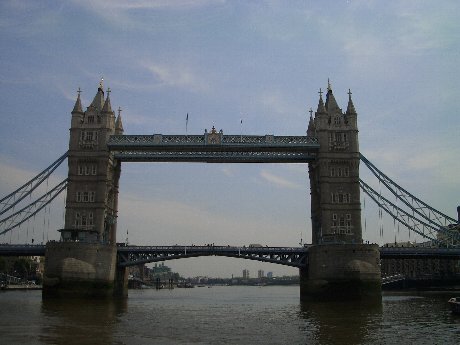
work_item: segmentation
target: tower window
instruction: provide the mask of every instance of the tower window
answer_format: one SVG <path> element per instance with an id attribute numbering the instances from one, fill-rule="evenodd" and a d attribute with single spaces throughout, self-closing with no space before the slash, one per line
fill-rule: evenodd
<path id="1" fill-rule="evenodd" d="M 336 168 L 332 167 L 330 169 L 330 175 L 331 177 L 335 177 L 335 169 Z"/>
<path id="2" fill-rule="evenodd" d="M 97 175 L 97 164 L 91 163 L 93 164 L 78 164 L 77 173 L 79 175 L 87 175 L 85 176 L 92 175 Z"/>
<path id="3" fill-rule="evenodd" d="M 95 191 L 77 191 L 76 194 L 76 202 L 95 202 Z"/>
<path id="4" fill-rule="evenodd" d="M 90 148 L 96 144 L 97 144 L 98 140 L 98 131 L 92 131 L 82 130 L 80 134 L 80 145 Z"/>
<path id="5" fill-rule="evenodd" d="M 331 193 L 331 202 L 334 203 L 343 203 L 348 204 L 346 203 L 351 203 L 351 194 L 349 193 L 345 193 L 339 192 L 341 193 Z"/>

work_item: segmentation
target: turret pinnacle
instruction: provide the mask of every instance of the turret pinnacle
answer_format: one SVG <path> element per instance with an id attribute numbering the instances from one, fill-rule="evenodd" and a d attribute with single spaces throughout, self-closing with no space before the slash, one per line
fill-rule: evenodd
<path id="1" fill-rule="evenodd" d="M 121 109 L 119 106 L 118 111 L 118 115 L 116 119 L 115 126 L 115 134 L 118 135 L 123 134 L 124 131 L 122 122 L 121 113 Z"/>
<path id="2" fill-rule="evenodd" d="M 340 111 L 340 109 L 336 101 L 332 91 L 331 85 L 329 79 L 328 80 L 328 90 L 326 96 L 326 101 L 325 105 L 326 109 L 329 113 L 330 114 L 338 110 Z"/>
<path id="3" fill-rule="evenodd" d="M 322 98 L 322 93 L 321 87 L 319 92 L 320 96 L 319 101 L 316 113 L 319 114 L 326 113 L 326 109 Z"/>
<path id="4" fill-rule="evenodd" d="M 81 89 L 79 88 L 77 92 L 78 92 L 77 100 L 76 101 L 74 107 L 72 111 L 72 113 L 77 113 L 75 112 L 82 113 L 83 113 L 81 102 L 80 93 L 81 93 Z"/>
<path id="5" fill-rule="evenodd" d="M 102 84 L 103 80 L 102 78 L 101 81 L 100 81 L 97 93 L 94 98 L 90 106 L 95 108 L 99 111 L 101 111 L 103 107 L 104 103 L 104 92 L 102 88 Z"/>
<path id="6" fill-rule="evenodd" d="M 107 90 L 107 97 L 104 104 L 103 109 L 102 107 L 102 112 L 109 113 L 113 113 L 111 106 L 110 97 L 109 95 L 111 91 L 109 87 Z"/>
<path id="7" fill-rule="evenodd" d="M 310 107 L 310 117 L 307 132 L 307 136 L 314 137 L 315 135 L 316 130 L 315 129 L 315 125 L 314 120 L 312 115 L 313 111 Z"/>
<path id="8" fill-rule="evenodd" d="M 355 115 L 357 114 L 352 100 L 351 95 L 352 94 L 350 88 L 348 94 L 349 95 L 349 99 L 346 112 L 347 115 Z"/>

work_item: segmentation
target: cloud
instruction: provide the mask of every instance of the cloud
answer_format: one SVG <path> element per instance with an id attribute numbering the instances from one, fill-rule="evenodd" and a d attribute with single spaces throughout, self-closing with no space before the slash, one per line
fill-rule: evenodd
<path id="1" fill-rule="evenodd" d="M 260 174 L 261 177 L 268 182 L 269 182 L 281 188 L 296 189 L 298 189 L 303 188 L 297 184 L 278 176 L 274 175 L 270 173 L 265 170 L 262 170 Z"/>
<path id="2" fill-rule="evenodd" d="M 175 87 L 186 89 L 189 91 L 200 92 L 207 92 L 210 88 L 209 84 L 199 75 L 192 70 L 191 67 L 178 64 L 163 64 L 150 61 L 145 61 L 140 64 L 151 73 L 156 79 L 160 86 Z"/>
<path id="3" fill-rule="evenodd" d="M 206 243 L 241 245 L 247 242 L 256 241 L 263 232 L 266 243 L 279 243 L 278 223 L 269 217 L 263 218 L 250 215 L 234 214 L 227 212 L 222 213 L 211 209 L 207 206 L 195 203 L 191 204 L 182 201 L 164 198 L 144 198 L 133 195 L 124 194 L 120 197 L 118 234 L 123 237 L 127 227 L 134 241 L 143 241 L 147 243 L 159 243 L 164 244 L 179 243 L 197 243 L 197 240 Z M 136 229 L 130 228 L 130 224 L 135 224 Z M 285 237 L 288 241 L 292 239 Z"/>
<path id="4" fill-rule="evenodd" d="M 224 0 L 133 0 L 129 1 L 121 0 L 113 0 L 109 1 L 105 0 L 79 0 L 74 2 L 77 4 L 81 4 L 86 7 L 99 11 L 106 10 L 124 10 L 122 11 L 131 10 L 167 9 L 180 10 L 184 10 L 192 8 L 224 3 Z"/>
<path id="5" fill-rule="evenodd" d="M 19 1 L 4 1 L 0 4 L 1 8 L 0 23 L 0 29 L 4 32 L 11 32 L 22 37 L 26 37 L 27 38 L 39 36 L 45 33 L 52 35 L 53 31 L 60 22 L 61 14 L 64 5 L 47 6 L 41 2 Z"/>
<path id="6" fill-rule="evenodd" d="M 173 11 L 182 11 L 216 5 L 225 3 L 225 0 L 136 0 L 132 1 L 118 0 L 109 1 L 105 0 L 74 0 L 74 5 L 82 7 L 109 22 L 125 29 L 130 28 L 140 28 L 147 29 L 151 26 L 146 26 L 135 18 L 135 14 L 144 13 L 150 11 L 166 10 Z"/>

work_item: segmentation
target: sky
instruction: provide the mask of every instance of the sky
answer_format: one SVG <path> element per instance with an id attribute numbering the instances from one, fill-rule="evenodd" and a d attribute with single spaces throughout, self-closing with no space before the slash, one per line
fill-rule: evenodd
<path id="1" fill-rule="evenodd" d="M 80 86 L 83 107 L 88 107 L 103 77 L 105 90 L 110 87 L 112 109 L 121 108 L 125 134 L 185 134 L 188 113 L 188 134 L 202 134 L 214 126 L 227 134 L 306 135 L 310 108 L 317 109 L 320 88 L 325 89 L 329 78 L 338 104 L 345 112 L 350 88 L 358 117 L 360 152 L 400 185 L 435 208 L 454 218 L 460 201 L 460 160 L 458 98 L 460 87 L 460 23 L 457 18 L 460 8 L 459 1 L 342 1 L 116 0 L 43 1 L 2 0 L 0 6 L 0 197 L 7 195 L 49 165 L 67 150 L 71 113 Z M 292 246 L 311 241 L 310 200 L 307 164 L 122 163 L 117 240 L 139 245 L 214 244 Z M 294 268 L 238 259 L 206 257 L 166 262 L 169 267 L 185 276 L 205 275 L 217 277 L 240 276 L 246 267 L 256 277 L 258 268 L 278 275 L 298 273 Z M 0 242 L 36 243 L 59 238 L 57 230 L 63 227 L 64 199 L 61 195 L 50 209 L 14 231 L 0 238 Z M 362 213 L 364 241 L 381 244 L 396 241 L 424 241 L 421 237 L 394 226 L 392 219 L 378 220 L 378 210 L 368 199 Z M 54 185 L 67 177 L 66 165 L 57 170 L 48 183 Z M 378 184 L 362 164 L 360 174 L 364 181 L 378 188 Z M 379 231 L 381 221 L 384 227 L 383 236 Z"/>

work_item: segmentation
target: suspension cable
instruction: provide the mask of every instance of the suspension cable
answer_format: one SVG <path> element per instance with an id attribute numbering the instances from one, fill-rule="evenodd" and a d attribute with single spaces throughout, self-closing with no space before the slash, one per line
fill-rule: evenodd
<path id="1" fill-rule="evenodd" d="M 44 170 L 22 186 L 17 189 L 5 197 L 0 200 L 0 216 L 15 206 L 27 196 L 31 194 L 37 187 L 51 175 L 54 171 L 68 156 L 68 152 L 66 152 L 54 162 Z"/>
<path id="2" fill-rule="evenodd" d="M 432 224 L 426 222 L 420 219 L 399 207 L 384 197 L 360 179 L 359 181 L 361 189 L 376 202 L 379 207 L 382 208 L 399 222 L 404 225 L 410 230 L 412 230 L 420 235 L 437 243 L 441 243 L 445 242 L 437 239 L 436 234 L 440 232 L 449 237 L 460 240 L 460 233 L 450 231 L 444 227 L 439 228 Z M 445 244 L 449 244 L 446 239 Z M 429 230 L 428 234 L 424 231 Z"/>
<path id="3" fill-rule="evenodd" d="M 59 195 L 62 191 L 66 189 L 68 180 L 67 178 L 53 188 L 47 193 L 43 195 L 32 203 L 26 206 L 20 210 L 9 216 L 1 220 L 0 221 L 0 235 L 4 234 L 15 228 L 32 217 L 33 217 Z"/>
<path id="4" fill-rule="evenodd" d="M 387 187 L 389 191 L 395 195 L 400 200 L 420 216 L 424 218 L 428 221 L 440 227 L 444 227 L 451 223 L 457 224 L 456 220 L 433 208 L 418 198 L 413 195 L 397 184 L 375 166 L 364 156 L 360 152 L 360 158 L 361 160 L 377 178 L 380 181 Z M 407 199 L 410 199 L 417 204 L 416 207 L 412 206 Z M 420 211 L 428 210 L 428 214 Z"/>

